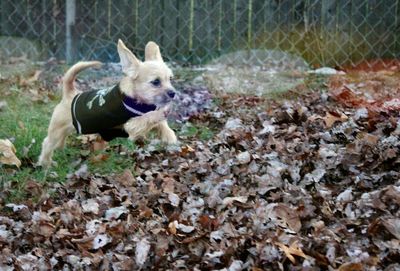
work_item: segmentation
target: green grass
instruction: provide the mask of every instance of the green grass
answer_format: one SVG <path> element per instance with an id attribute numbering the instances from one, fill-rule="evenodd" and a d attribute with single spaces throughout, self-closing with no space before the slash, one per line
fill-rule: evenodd
<path id="1" fill-rule="evenodd" d="M 181 128 L 181 129 L 178 133 L 180 137 L 185 138 L 198 138 L 203 141 L 209 140 L 210 139 L 214 136 L 215 132 L 210 129 L 211 128 L 205 127 L 201 127 L 194 124 L 190 122 L 186 122 Z"/>
<path id="2" fill-rule="evenodd" d="M 17 157 L 24 162 L 19 170 L 12 170 L 6 166 L 0 166 L 0 174 L 1 187 L 7 183 L 12 182 L 9 196 L 9 200 L 16 200 L 23 197 L 23 192 L 26 182 L 30 180 L 35 180 L 42 183 L 46 178 L 46 173 L 42 170 L 37 170 L 32 167 L 27 165 L 29 160 L 35 160 L 40 151 L 40 144 L 46 132 L 46 127 L 51 113 L 50 109 L 54 103 L 40 105 L 34 103 L 24 91 L 29 91 L 12 84 L 13 85 L 1 84 L 0 94 L 7 93 L 7 96 L 3 95 L 1 96 L 7 103 L 7 107 L 0 112 L 0 122 L 1 126 L 0 133 L 0 138 L 7 138 L 12 141 L 17 150 Z M 24 155 L 24 148 L 26 148 L 31 145 L 28 151 Z M 63 175 L 60 171 L 58 175 Z M 35 143 L 31 144 L 33 139 Z"/>
<path id="3" fill-rule="evenodd" d="M 114 173 L 118 173 L 122 172 L 126 169 L 131 169 L 132 172 L 134 172 L 134 158 L 132 158 L 130 154 L 136 149 L 135 143 L 131 141 L 126 139 L 120 138 L 121 139 L 116 139 L 110 142 L 108 148 L 103 150 L 90 153 L 89 158 L 88 168 L 91 173 L 107 174 Z M 100 156 L 101 157 L 105 157 L 105 159 L 95 159 Z M 122 148 L 124 150 L 120 152 L 118 150 Z"/>
<path id="4" fill-rule="evenodd" d="M 0 111 L 0 139 L 10 139 L 13 143 L 17 151 L 16 155 L 22 162 L 20 169 L 10 166 L 0 165 L 0 189 L 4 191 L 5 187 L 7 187 L 5 202 L 17 202 L 23 200 L 27 193 L 25 186 L 28 181 L 34 181 L 40 183 L 45 186 L 49 182 L 65 182 L 67 174 L 75 172 L 82 163 L 87 163 L 90 173 L 108 174 L 121 172 L 127 168 L 131 168 L 133 171 L 134 161 L 130 154 L 136 147 L 134 143 L 125 139 L 118 139 L 110 142 L 107 148 L 97 151 L 90 151 L 88 145 L 82 144 L 75 134 L 68 137 L 65 149 L 55 151 L 53 160 L 58 164 L 47 170 L 34 166 L 40 153 L 42 141 L 46 135 L 48 125 L 53 109 L 60 99 L 58 96 L 46 103 L 39 101 L 33 101 L 32 97 L 28 89 L 19 86 L 15 84 L 0 82 L 0 88 L 1 100 L 7 101 L 7 106 Z M 125 151 L 125 154 L 120 154 L 119 150 Z M 40 95 L 46 96 L 45 92 Z M 101 157 L 104 159 L 95 159 Z"/>

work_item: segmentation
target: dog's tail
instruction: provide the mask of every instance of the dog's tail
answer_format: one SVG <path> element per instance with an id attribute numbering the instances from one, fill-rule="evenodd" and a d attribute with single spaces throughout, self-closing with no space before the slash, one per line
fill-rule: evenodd
<path id="1" fill-rule="evenodd" d="M 101 67 L 102 63 L 98 61 L 89 61 L 85 62 L 79 62 L 72 66 L 65 74 L 63 78 L 63 97 L 73 95 L 74 91 L 74 85 L 73 85 L 77 74 L 81 71 L 88 68 L 92 67 L 99 68 Z"/>

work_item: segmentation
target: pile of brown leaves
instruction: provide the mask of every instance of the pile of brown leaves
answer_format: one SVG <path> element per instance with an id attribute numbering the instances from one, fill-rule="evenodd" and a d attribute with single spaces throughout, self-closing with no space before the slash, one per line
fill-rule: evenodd
<path id="1" fill-rule="evenodd" d="M 347 82 L 340 82 L 329 93 L 310 92 L 290 101 L 268 102 L 260 98 L 234 96 L 222 97 L 218 105 L 191 119 L 196 125 L 211 128 L 216 134 L 210 140 L 202 141 L 194 137 L 181 138 L 181 145 L 160 150 L 156 140 L 130 154 L 136 164 L 134 172 L 127 170 L 122 174 L 113 176 L 92 175 L 84 164 L 71 175 L 64 186 L 54 186 L 52 196 L 42 193 L 40 184 L 33 182 L 29 184 L 29 192 L 41 196 L 39 203 L 8 204 L 0 219 L 0 269 L 11 270 L 13 265 L 19 270 L 82 270 L 134 270 L 138 269 L 185 270 L 357 270 L 400 270 L 400 122 L 398 108 L 379 106 L 380 110 L 375 110 L 367 92 L 356 92 L 361 86 L 349 86 Z"/>

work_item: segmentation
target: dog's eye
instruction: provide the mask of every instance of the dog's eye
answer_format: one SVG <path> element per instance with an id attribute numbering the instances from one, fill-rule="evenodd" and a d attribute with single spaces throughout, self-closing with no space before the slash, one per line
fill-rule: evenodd
<path id="1" fill-rule="evenodd" d="M 151 81 L 151 84 L 154 86 L 159 87 L 161 85 L 161 81 L 158 79 L 154 79 L 156 80 Z"/>

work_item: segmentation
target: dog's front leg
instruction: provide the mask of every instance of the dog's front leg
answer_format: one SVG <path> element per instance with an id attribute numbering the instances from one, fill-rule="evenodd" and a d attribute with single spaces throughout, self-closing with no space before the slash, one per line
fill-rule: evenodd
<path id="1" fill-rule="evenodd" d="M 152 111 L 138 117 L 132 118 L 125 123 L 124 126 L 124 130 L 128 133 L 129 137 L 129 139 L 134 140 L 137 138 L 146 134 L 152 129 L 160 122 L 165 120 L 166 116 L 165 110 L 155 110 L 157 111 Z"/>
<path id="2" fill-rule="evenodd" d="M 162 141 L 168 144 L 173 144 L 177 143 L 177 138 L 174 132 L 168 125 L 167 121 L 165 120 L 164 120 L 157 124 L 156 129 L 159 131 L 160 135 Z"/>

